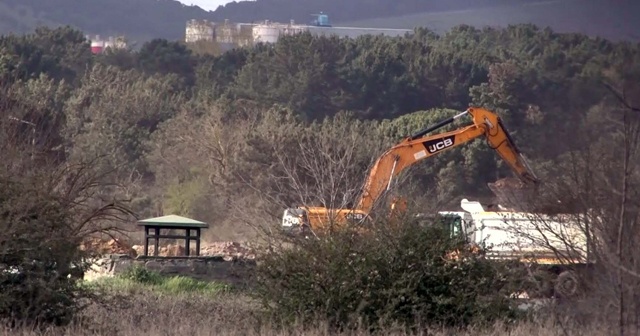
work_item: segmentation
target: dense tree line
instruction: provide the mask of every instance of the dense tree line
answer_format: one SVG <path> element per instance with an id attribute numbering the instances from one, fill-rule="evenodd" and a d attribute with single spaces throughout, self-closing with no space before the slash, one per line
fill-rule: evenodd
<path id="1" fill-rule="evenodd" d="M 26 223 L 68 222 L 69 237 L 94 231 L 83 228 L 86 222 L 101 228 L 111 214 L 96 219 L 64 208 L 69 204 L 88 204 L 105 212 L 122 210 L 107 199 L 130 200 L 128 208 L 141 217 L 172 213 L 198 218 L 214 225 L 214 238 L 239 239 L 252 235 L 247 228 L 262 225 L 277 226 L 284 207 L 303 203 L 332 206 L 353 195 L 376 155 L 405 136 L 477 104 L 498 113 L 542 179 L 552 179 L 572 172 L 585 179 L 575 165 L 592 162 L 578 160 L 575 154 L 588 152 L 608 159 L 595 161 L 613 173 L 621 164 L 620 132 L 622 100 L 629 106 L 639 106 L 640 45 L 589 38 L 578 34 L 562 34 L 528 25 L 482 30 L 462 25 L 441 36 L 422 28 L 405 37 L 363 36 L 352 40 L 301 34 L 284 38 L 274 44 L 235 49 L 218 55 L 194 52 L 189 45 L 158 39 L 145 43 L 139 51 L 120 50 L 92 56 L 82 33 L 69 28 L 41 29 L 30 35 L 0 37 L 0 106 L 3 146 L 0 176 L 7 185 L 43 183 L 26 189 L 44 205 L 57 197 L 75 197 L 38 216 L 54 216 L 43 222 L 36 217 L 15 217 Z M 420 207 L 457 205 L 462 196 L 472 199 L 491 196 L 486 184 L 511 174 L 493 151 L 481 140 L 436 156 L 408 171 L 397 189 Z M 86 164 L 96 171 L 84 179 L 57 172 Z M 31 195 L 10 192 L 0 195 L 21 207 Z M 638 177 L 630 173 L 612 176 L 607 184 Z M 567 192 L 559 192 L 565 201 L 586 195 Z M 595 188 L 585 194 L 605 199 L 603 190 Z M 3 225 L 12 226 L 13 210 L 9 209 Z M 627 170 L 633 157 L 628 155 L 623 163 Z M 625 140 L 634 132 L 625 129 Z M 80 220 L 82 229 L 71 225 Z"/>
<path id="2" fill-rule="evenodd" d="M 590 115 L 607 109 L 608 89 L 602 82 L 609 77 L 621 83 L 632 83 L 638 74 L 639 44 L 619 43 L 572 34 L 560 34 L 526 24 L 505 29 L 478 29 L 462 25 L 441 36 L 421 28 L 408 37 L 363 36 L 356 39 L 302 35 L 283 38 L 276 44 L 235 49 L 219 55 L 194 53 L 189 46 L 164 40 L 152 40 L 136 52 L 123 50 L 93 56 L 80 32 L 65 28 L 40 30 L 31 35 L 2 37 L 0 64 L 4 105 L 26 116 L 37 114 L 50 121 L 48 133 L 56 134 L 56 145 L 65 146 L 65 160 L 75 156 L 105 154 L 112 155 L 112 165 L 125 165 L 140 187 L 139 201 L 146 205 L 138 210 L 150 216 L 151 203 L 166 197 L 192 212 L 203 199 L 215 198 L 222 208 L 228 206 L 221 200 L 232 196 L 223 191 L 243 175 L 254 177 L 268 172 L 249 173 L 260 159 L 266 164 L 289 149 L 295 153 L 294 134 L 309 134 L 313 123 L 360 121 L 357 143 L 364 153 L 358 163 L 365 168 L 381 149 L 422 128 L 435 123 L 471 105 L 487 107 L 500 115 L 525 154 L 539 167 L 552 165 L 569 151 L 578 149 L 608 134 L 604 132 L 583 138 L 578 130 L 591 120 Z M 511 174 L 491 149 L 480 140 L 433 158 L 410 173 L 424 188 L 432 188 L 440 199 L 456 203 L 459 196 L 480 197 L 491 195 L 485 184 Z M 212 212 L 197 215 L 214 221 Z M 203 190 L 183 190 L 192 184 Z M 207 187 L 197 179 L 209 180 Z M 363 172 L 356 180 L 364 180 Z M 221 148 L 210 147 L 217 142 Z"/>

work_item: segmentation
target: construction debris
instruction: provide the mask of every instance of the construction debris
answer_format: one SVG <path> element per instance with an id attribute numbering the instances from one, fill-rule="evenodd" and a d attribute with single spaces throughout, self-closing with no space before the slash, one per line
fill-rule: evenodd
<path id="1" fill-rule="evenodd" d="M 137 256 L 137 251 L 123 241 L 118 239 L 102 239 L 93 237 L 86 240 L 80 245 L 80 250 L 89 252 L 93 254 L 101 255 L 110 254 L 124 254 L 133 257 Z"/>
<path id="2" fill-rule="evenodd" d="M 95 255 L 122 254 L 135 258 L 136 256 L 144 254 L 144 245 L 135 245 L 131 246 L 122 240 L 111 239 L 89 238 L 80 247 L 81 250 L 90 252 Z M 200 256 L 223 256 L 231 259 L 235 258 L 240 259 L 255 259 L 255 252 L 245 244 L 230 241 L 228 242 L 215 242 L 207 244 L 202 244 L 201 249 Z M 160 247 L 158 255 L 167 257 L 176 256 L 185 256 L 185 247 L 180 244 L 168 244 Z M 149 255 L 154 255 L 154 246 L 151 244 L 148 251 Z M 192 244 L 190 252 L 190 256 L 195 256 L 196 251 Z"/>
<path id="3" fill-rule="evenodd" d="M 205 244 L 201 247 L 200 256 L 222 256 L 231 258 L 246 259 L 254 259 L 256 254 L 248 247 L 236 242 L 213 242 L 215 243 Z M 160 256 L 185 256 L 185 249 L 183 245 L 173 244 L 168 244 L 168 245 L 160 247 L 158 254 Z M 134 245 L 132 248 L 136 251 L 138 255 L 142 255 L 144 252 L 144 245 Z M 148 254 L 153 255 L 155 251 L 154 245 L 149 246 Z M 190 251 L 190 255 L 195 256 L 196 252 L 195 248 L 192 247 Z"/>

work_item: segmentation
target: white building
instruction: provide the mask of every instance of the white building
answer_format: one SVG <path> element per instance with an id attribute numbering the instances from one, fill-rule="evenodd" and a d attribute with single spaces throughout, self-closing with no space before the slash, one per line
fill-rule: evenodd
<path id="1" fill-rule="evenodd" d="M 289 24 L 273 23 L 267 20 L 264 23 L 255 25 L 253 27 L 253 42 L 256 43 L 262 42 L 267 43 L 273 43 L 277 42 L 278 38 L 283 35 L 292 35 L 309 31 L 309 26 L 305 25 L 296 25 L 293 19 Z"/>
<path id="2" fill-rule="evenodd" d="M 262 23 L 230 23 L 227 19 L 223 23 L 217 24 L 204 20 L 191 20 L 187 22 L 185 42 L 194 42 L 203 40 L 208 41 L 215 41 L 222 45 L 227 49 L 236 46 L 241 46 L 250 45 L 256 43 L 273 43 L 277 42 L 280 36 L 292 35 L 305 32 L 309 32 L 313 35 L 319 36 L 322 35 L 327 36 L 336 35 L 340 37 L 345 37 L 354 38 L 365 34 L 392 36 L 402 36 L 413 31 L 409 29 L 362 28 L 358 27 L 338 27 L 296 24 L 292 19 L 288 24 L 271 22 L 267 19 Z"/>

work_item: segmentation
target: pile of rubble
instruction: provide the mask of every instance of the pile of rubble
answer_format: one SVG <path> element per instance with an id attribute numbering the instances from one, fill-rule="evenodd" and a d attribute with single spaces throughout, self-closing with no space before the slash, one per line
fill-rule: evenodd
<path id="1" fill-rule="evenodd" d="M 110 254 L 121 254 L 128 255 L 132 257 L 136 257 L 138 252 L 122 240 L 112 238 L 108 239 L 104 239 L 92 237 L 93 238 L 86 239 L 80 246 L 80 250 L 89 252 L 93 254 L 101 255 Z"/>
<path id="2" fill-rule="evenodd" d="M 186 255 L 184 246 L 175 244 L 169 244 L 165 246 L 160 246 L 158 254 L 160 256 L 182 256 Z M 132 248 L 135 250 L 137 255 L 144 255 L 144 245 L 134 245 Z M 148 254 L 153 255 L 155 251 L 155 247 L 151 243 L 148 249 Z M 191 247 L 190 254 L 195 256 L 195 249 Z"/>
<path id="3" fill-rule="evenodd" d="M 121 240 L 109 239 L 92 238 L 85 241 L 80 248 L 85 251 L 90 251 L 94 254 L 100 255 L 111 254 L 123 254 L 135 258 L 136 256 L 144 254 L 144 245 L 130 245 Z M 216 242 L 212 243 L 202 243 L 200 251 L 200 256 L 223 256 L 230 259 L 236 258 L 239 259 L 255 259 L 255 253 L 248 245 L 237 242 Z M 160 247 L 159 252 L 159 256 L 185 256 L 185 246 L 181 244 L 169 244 Z M 150 244 L 148 252 L 150 256 L 154 254 L 154 245 Z M 195 247 L 192 242 L 190 255 L 195 256 Z"/>
<path id="4" fill-rule="evenodd" d="M 242 244 L 237 242 L 214 242 L 216 243 L 204 244 L 202 245 L 200 251 L 200 256 L 223 256 L 229 259 L 237 258 L 238 259 L 254 259 L 255 255 L 248 246 Z M 185 256 L 185 247 L 181 244 L 168 244 L 168 245 L 160 247 L 158 254 L 160 256 Z M 134 245 L 133 248 L 139 256 L 144 253 L 144 246 L 140 245 Z M 149 255 L 154 255 L 154 246 L 150 245 L 148 251 Z M 190 251 L 190 256 L 195 256 L 196 251 L 192 244 Z"/>
<path id="5" fill-rule="evenodd" d="M 237 257 L 238 258 L 255 259 L 255 254 L 250 247 L 245 244 L 244 245 L 238 242 L 215 242 L 202 247 L 201 250 L 201 255 L 221 255 Z"/>

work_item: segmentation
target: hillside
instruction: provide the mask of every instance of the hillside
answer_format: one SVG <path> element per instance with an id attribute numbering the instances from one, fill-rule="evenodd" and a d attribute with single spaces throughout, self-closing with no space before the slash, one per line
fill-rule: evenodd
<path id="1" fill-rule="evenodd" d="M 422 0 L 354 0 L 348 1 L 330 0 L 257 0 L 255 1 L 247 1 L 233 2 L 217 9 L 212 15 L 217 19 L 228 19 L 235 22 L 249 22 L 267 19 L 275 21 L 286 22 L 293 19 L 299 22 L 308 22 L 313 19 L 312 14 L 324 12 L 330 15 L 332 21 L 336 22 L 357 20 L 380 17 L 391 17 L 421 12 L 447 11 L 469 9 L 476 9 L 495 6 L 535 2 L 540 0 L 432 0 L 428 1 Z"/>
<path id="2" fill-rule="evenodd" d="M 491 26 L 497 26 L 504 27 L 511 24 L 530 23 L 543 27 L 549 26 L 558 32 L 569 32 L 582 33 L 593 36 L 599 36 L 614 40 L 627 40 L 640 41 L 640 22 L 634 18 L 640 11 L 640 1 L 575 0 L 557 0 L 553 1 L 543 1 L 535 3 L 523 3 L 470 10 L 442 11 L 355 21 L 342 21 L 339 25 L 348 26 L 398 28 L 427 27 L 441 34 L 457 25 L 466 24 L 478 27 Z"/>
<path id="3" fill-rule="evenodd" d="M 95 0 L 79 6 L 77 0 L 0 0 L 0 34 L 29 32 L 39 25 L 51 26 L 70 25 L 92 35 L 126 35 L 130 40 L 144 42 L 154 38 L 183 39 L 185 22 L 190 19 L 207 19 L 219 22 L 228 19 L 234 22 L 254 22 L 268 19 L 274 21 L 287 22 L 292 19 L 298 22 L 309 22 L 312 18 L 311 14 L 323 11 L 329 14 L 334 25 L 358 26 L 365 27 L 412 28 L 416 26 L 426 26 L 441 32 L 459 24 L 484 25 L 503 25 L 514 23 L 532 22 L 544 26 L 550 25 L 557 31 L 575 31 L 615 38 L 619 36 L 637 38 L 638 23 L 632 23 L 631 14 L 640 12 L 640 5 L 626 0 L 616 2 L 617 8 L 611 8 L 609 0 L 572 0 L 539 2 L 540 0 L 436 0 L 429 1 L 401 0 L 391 2 L 384 0 L 356 0 L 348 2 L 335 0 L 320 1 L 314 0 L 264 0 L 233 2 L 212 12 L 206 11 L 196 6 L 186 6 L 175 0 Z"/>
<path id="4" fill-rule="evenodd" d="M 183 38 L 186 21 L 193 18 L 197 19 L 212 18 L 211 13 L 194 6 L 186 6 L 175 0 L 96 0 L 84 3 L 80 7 L 77 0 L 0 0 L 0 34 L 13 32 L 20 34 L 30 32 L 36 27 L 42 25 L 51 26 L 70 25 L 92 35 L 99 34 L 104 36 L 113 35 L 126 35 L 132 40 L 142 42 L 158 37 L 174 40 Z"/>

